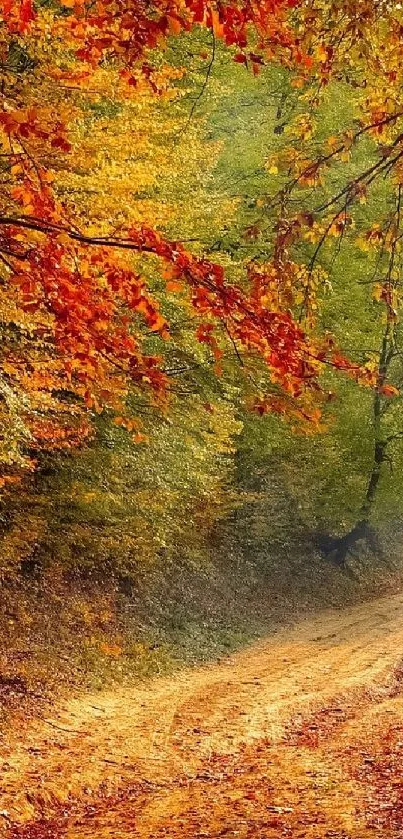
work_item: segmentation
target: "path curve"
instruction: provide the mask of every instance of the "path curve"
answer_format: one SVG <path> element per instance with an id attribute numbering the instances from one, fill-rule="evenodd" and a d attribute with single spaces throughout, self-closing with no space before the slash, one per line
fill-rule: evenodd
<path id="1" fill-rule="evenodd" d="M 383 807 L 388 819 L 376 825 L 371 814 L 382 803 L 378 798 L 378 768 L 387 730 L 390 744 L 403 723 L 403 701 L 401 695 L 403 648 L 403 593 L 339 611 L 328 610 L 285 629 L 221 662 L 151 681 L 147 684 L 71 699 L 46 720 L 31 722 L 22 737 L 17 731 L 1 755 L 0 816 L 2 835 L 12 838 L 121 839 L 218 837 L 311 839 L 363 839 L 378 836 L 381 823 L 382 838 L 403 836 L 394 821 L 400 802 L 393 786 L 393 807 Z"/>

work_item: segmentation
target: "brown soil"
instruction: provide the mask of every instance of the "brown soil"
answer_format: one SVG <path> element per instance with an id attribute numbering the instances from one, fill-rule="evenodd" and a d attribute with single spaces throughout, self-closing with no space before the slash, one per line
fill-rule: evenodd
<path id="1" fill-rule="evenodd" d="M 403 622 L 403 593 L 340 611 L 329 610 L 286 629 L 220 663 L 186 671 L 169 678 L 159 678 L 141 686 L 82 696 L 65 703 L 50 718 L 28 722 L 12 733 L 1 750 L 0 817 L 4 835 L 10 839 L 90 839 L 143 839 L 221 837 L 246 839 L 368 839 L 396 839 L 403 836 Z"/>

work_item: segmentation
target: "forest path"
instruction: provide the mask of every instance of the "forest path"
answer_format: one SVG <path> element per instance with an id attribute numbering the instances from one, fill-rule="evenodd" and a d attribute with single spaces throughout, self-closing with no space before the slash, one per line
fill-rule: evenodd
<path id="1" fill-rule="evenodd" d="M 0 757 L 0 828 L 9 839 L 82 839 L 118 839 L 232 837 L 255 839 L 365 839 L 369 837 L 403 837 L 403 593 L 340 611 L 328 610 L 279 632 L 221 662 L 150 681 L 147 685 L 84 696 L 65 703 L 52 718 L 29 723 L 25 732 L 16 732 Z"/>

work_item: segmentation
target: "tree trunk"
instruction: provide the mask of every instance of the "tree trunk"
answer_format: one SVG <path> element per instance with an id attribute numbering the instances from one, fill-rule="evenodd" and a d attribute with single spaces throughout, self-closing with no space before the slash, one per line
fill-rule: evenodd
<path id="1" fill-rule="evenodd" d="M 320 541 L 320 548 L 323 554 L 340 567 L 345 568 L 347 557 L 360 541 L 366 542 L 375 555 L 382 556 L 382 550 L 377 533 L 370 523 L 370 516 L 377 493 L 381 476 L 382 466 L 387 458 L 386 451 L 390 439 L 382 439 L 381 421 L 382 417 L 381 388 L 386 379 L 389 365 L 394 353 L 390 341 L 390 328 L 387 324 L 383 338 L 379 362 L 378 386 L 373 399 L 373 422 L 374 442 L 372 463 L 365 495 L 359 514 L 357 522 L 348 533 L 341 537 L 322 537 Z"/>

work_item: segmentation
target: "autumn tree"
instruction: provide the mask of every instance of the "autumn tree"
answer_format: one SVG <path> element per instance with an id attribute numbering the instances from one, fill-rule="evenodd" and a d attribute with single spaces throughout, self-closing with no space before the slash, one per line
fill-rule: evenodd
<path id="1" fill-rule="evenodd" d="M 33 467 L 38 449 L 72 449 L 93 435 L 92 414 L 107 410 L 140 441 L 139 416 L 130 408 L 133 387 L 164 412 L 175 376 L 189 373 L 193 364 L 176 348 L 170 353 L 169 303 L 163 293 L 174 296 L 218 374 L 228 371 L 233 382 L 235 359 L 244 402 L 261 414 L 269 411 L 319 426 L 327 396 L 319 379 L 329 366 L 374 389 L 374 466 L 359 522 L 365 521 L 388 443 L 379 425 L 383 402 L 394 398 L 396 385 L 387 379 L 396 343 L 395 330 L 400 213 L 401 108 L 399 99 L 401 11 L 388 2 L 336 0 L 306 4 L 288 0 L 216 3 L 68 3 L 46 7 L 23 1 L 17 4 L 3 2 L 1 29 L 2 112 L 0 116 L 3 188 L 0 212 L 1 229 L 3 354 L 2 367 L 3 484 L 15 480 L 15 468 Z M 138 115 L 163 114 L 165 130 L 178 119 L 180 102 L 186 92 L 188 68 L 169 54 L 170 45 L 192 32 L 208 34 L 201 85 L 177 134 L 197 156 L 193 123 L 212 76 L 217 53 L 224 48 L 234 66 L 254 78 L 269 65 L 281 67 L 283 74 L 277 107 L 276 152 L 267 148 L 266 186 L 257 197 L 244 231 L 245 257 L 234 259 L 219 245 L 206 254 L 198 242 L 179 242 L 186 230 L 179 216 L 157 193 L 162 169 L 173 184 L 180 157 L 155 156 L 152 133 Z M 358 237 L 363 243 L 381 243 L 375 291 L 386 312 L 386 326 L 379 347 L 354 358 L 341 350 L 321 316 L 333 266 L 323 256 L 332 240 L 338 251 Z M 345 125 L 326 131 L 320 112 L 337 86 L 345 90 L 352 115 L 345 115 Z M 393 207 L 366 226 L 363 209 L 382 178 L 389 180 L 394 192 Z M 129 200 L 131 188 L 148 179 L 149 194 Z"/>
<path id="2" fill-rule="evenodd" d="M 168 39 L 200 25 L 211 33 L 213 55 L 218 41 L 225 44 L 235 62 L 256 73 L 267 61 L 299 66 L 303 77 L 336 72 L 324 66 L 324 52 L 316 48 L 314 32 L 319 21 L 327 38 L 326 3 L 311 11 L 292 0 L 269 0 L 264 4 L 189 2 L 183 4 L 76 3 L 45 8 L 25 1 L 18 4 L 2 3 L 2 114 L 0 119 L 3 154 L 3 194 L 1 212 L 4 313 L 5 331 L 11 334 L 4 373 L 4 427 L 13 429 L 15 461 L 42 446 L 72 446 L 92 434 L 88 411 L 111 409 L 133 429 L 136 419 L 126 416 L 126 396 L 132 384 L 150 393 L 163 404 L 169 388 L 160 353 L 149 355 L 143 348 L 143 332 L 135 327 L 141 317 L 147 329 L 168 340 L 170 327 L 151 291 L 146 269 L 139 273 L 132 254 L 148 255 L 160 264 L 170 291 L 186 294 L 195 315 L 197 336 L 219 363 L 228 346 L 232 353 L 263 362 L 262 382 L 255 395 L 260 410 L 288 411 L 308 420 L 317 419 L 318 376 L 325 360 L 347 369 L 350 363 L 337 357 L 329 340 L 315 332 L 312 318 L 302 321 L 297 312 L 306 305 L 313 311 L 304 289 L 322 283 L 321 270 L 297 264 L 278 247 L 270 261 L 245 264 L 241 282 L 228 282 L 223 265 L 192 253 L 174 239 L 169 240 L 156 228 L 162 219 L 161 208 L 142 213 L 116 209 L 122 194 L 113 175 L 113 164 L 98 152 L 98 172 L 111 187 L 104 199 L 102 218 L 98 217 L 99 204 L 90 200 L 91 191 L 76 188 L 92 154 L 90 137 L 83 131 L 91 110 L 104 109 L 104 125 L 97 128 L 110 131 L 114 109 L 124 107 L 127 131 L 133 132 L 127 103 L 132 99 L 138 109 L 153 97 L 176 98 L 171 85 L 184 69 L 172 70 L 154 50 L 163 50 Z M 339 27 L 345 19 L 349 38 L 358 28 L 357 16 L 348 4 L 342 16 L 336 2 L 330 13 Z M 365 25 L 369 27 L 378 4 L 368 4 Z"/>
<path id="3" fill-rule="evenodd" d="M 380 550 L 371 522 L 374 505 L 385 470 L 393 467 L 393 454 L 401 434 L 399 389 L 400 381 L 401 187 L 402 136 L 400 87 L 401 9 L 392 4 L 353 4 L 331 4 L 300 9 L 303 20 L 321 20 L 316 35 L 305 26 L 302 42 L 309 57 L 308 66 L 292 75 L 290 82 L 299 99 L 293 118 L 278 143 L 278 150 L 268 156 L 267 169 L 271 177 L 253 225 L 257 241 L 273 241 L 272 250 L 284 262 L 292 256 L 306 274 L 307 281 L 301 299 L 301 321 L 317 317 L 319 291 L 322 327 L 329 324 L 339 346 L 346 348 L 346 369 L 355 356 L 357 369 L 365 370 L 373 388 L 372 414 L 369 431 L 373 447 L 361 503 L 351 529 L 334 537 L 323 537 L 323 550 L 342 566 L 357 544 L 367 541 L 374 552 Z M 366 297 L 349 289 L 343 303 L 346 308 L 329 315 L 341 283 L 340 268 L 348 259 L 355 261 L 354 250 L 368 254 L 368 260 L 355 277 L 348 272 L 351 283 L 363 284 Z M 362 310 L 354 313 L 359 328 L 351 342 L 350 307 L 354 296 Z M 336 353 L 338 364 L 343 367 L 343 354 Z"/>

